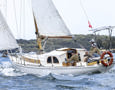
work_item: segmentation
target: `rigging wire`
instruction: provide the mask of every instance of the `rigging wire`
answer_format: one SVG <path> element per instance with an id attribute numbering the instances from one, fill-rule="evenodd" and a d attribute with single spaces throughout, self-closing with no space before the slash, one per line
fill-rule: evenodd
<path id="1" fill-rule="evenodd" d="M 82 0 L 80 0 L 80 4 L 83 11 L 85 15 L 88 22 L 89 28 L 92 29 L 93 29 L 93 28 L 90 22 L 89 17 L 86 11 L 82 2 Z M 93 31 L 93 36 L 96 43 L 97 41 L 97 37 L 96 32 Z"/>
<path id="2" fill-rule="evenodd" d="M 22 13 L 23 6 L 22 8 L 23 5 L 22 0 L 20 0 L 20 29 L 19 27 L 20 31 L 20 35 L 21 37 L 19 38 L 22 38 L 22 15 L 23 11 Z"/>
<path id="3" fill-rule="evenodd" d="M 20 0 L 20 28 L 21 38 L 25 38 L 25 0 Z"/>
<path id="4" fill-rule="evenodd" d="M 26 0 L 23 0 L 23 32 L 24 30 L 23 34 L 23 38 L 25 38 L 25 34 L 26 26 L 25 27 L 26 23 L 26 16 L 25 16 L 26 4 L 26 2 L 25 4 Z"/>
<path id="5" fill-rule="evenodd" d="M 20 32 L 19 34 L 19 32 L 18 23 L 16 11 L 16 4 L 15 0 L 13 0 L 14 13 L 14 17 L 16 21 L 16 27 L 17 31 L 16 29 L 17 33 L 16 37 L 17 36 L 18 39 L 19 37 Z"/>
<path id="6" fill-rule="evenodd" d="M 83 0 L 80 0 L 80 4 L 83 11 L 85 15 L 88 22 L 89 28 L 93 29 L 91 28 L 93 28 L 89 20 L 88 14 L 87 14 L 83 4 L 82 1 Z"/>
<path id="7" fill-rule="evenodd" d="M 83 11 L 85 15 L 88 22 L 89 28 L 92 29 L 93 29 L 93 28 L 90 22 L 89 17 L 86 11 L 82 2 L 82 0 L 80 0 L 80 4 Z M 93 31 L 93 35 L 96 42 L 96 37 L 97 39 L 96 35 L 96 32 Z"/>
<path id="8" fill-rule="evenodd" d="M 88 16 L 83 5 L 82 0 L 80 0 L 80 4 L 83 11 L 85 15 L 87 20 L 89 20 Z"/>

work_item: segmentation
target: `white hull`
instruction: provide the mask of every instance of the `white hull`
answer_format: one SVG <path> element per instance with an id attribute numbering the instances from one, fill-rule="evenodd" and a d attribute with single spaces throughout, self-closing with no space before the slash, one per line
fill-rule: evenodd
<path id="1" fill-rule="evenodd" d="M 23 65 L 12 62 L 13 65 L 16 69 L 21 71 L 22 72 L 30 74 L 38 75 L 42 76 L 43 75 L 47 75 L 51 73 L 53 74 L 57 74 L 61 75 L 59 74 L 66 75 L 70 74 L 75 75 L 86 74 L 90 73 L 105 72 L 112 68 L 113 67 L 113 63 L 111 66 L 107 67 L 103 66 L 104 65 L 91 66 L 83 67 L 85 66 L 77 67 L 78 66 L 74 67 L 76 66 L 62 67 L 41 67 L 37 66 Z"/>
<path id="2" fill-rule="evenodd" d="M 82 61 L 84 60 L 82 56 L 84 55 L 84 51 L 82 50 L 80 51 L 79 49 L 79 52 L 81 56 L 81 61 L 76 63 L 77 64 L 73 66 L 71 65 L 64 65 L 63 62 L 65 62 L 65 58 L 67 58 L 67 51 L 51 51 L 51 52 L 39 55 L 31 54 L 20 54 L 22 55 L 18 54 L 9 56 L 10 60 L 11 60 L 14 67 L 15 68 L 20 71 L 25 73 L 37 75 L 44 76 L 42 75 L 47 75 L 52 73 L 53 74 L 70 75 L 68 74 L 76 75 L 92 73 L 103 72 L 105 72 L 112 68 L 114 66 L 114 62 L 109 66 L 107 66 L 107 67 L 100 63 L 97 63 L 97 60 L 96 63 L 92 64 L 90 62 L 90 64 L 86 62 Z M 55 59 L 60 61 L 58 63 L 54 63 L 53 59 L 54 61 Z M 51 63 L 49 63 L 48 58 L 51 57 L 50 59 Z M 99 56 L 99 58 L 98 61 L 100 58 Z M 57 58 L 54 58 L 55 57 Z"/>

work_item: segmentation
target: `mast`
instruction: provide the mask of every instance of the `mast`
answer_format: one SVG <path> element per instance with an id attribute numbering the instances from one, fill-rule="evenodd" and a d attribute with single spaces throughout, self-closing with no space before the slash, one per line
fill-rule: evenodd
<path id="1" fill-rule="evenodd" d="M 35 17 L 33 14 L 34 18 L 35 27 L 35 31 L 37 42 L 38 48 L 39 50 L 43 50 L 41 42 L 42 40 L 41 41 L 42 37 L 41 39 L 40 35 L 38 31 L 38 28 Z"/>

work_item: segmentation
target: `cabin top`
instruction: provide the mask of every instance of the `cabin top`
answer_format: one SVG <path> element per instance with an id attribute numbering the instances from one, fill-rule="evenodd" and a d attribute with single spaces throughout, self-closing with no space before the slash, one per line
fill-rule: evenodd
<path id="1" fill-rule="evenodd" d="M 82 60 L 86 50 L 84 49 L 76 48 L 78 49 L 74 48 L 59 48 L 61 49 L 57 49 L 47 53 L 39 55 L 35 54 L 36 53 L 30 54 L 25 54 L 24 56 L 29 58 L 38 59 L 44 59 L 48 57 L 55 56 L 55 57 L 59 57 L 63 56 L 63 58 L 70 58 L 68 56 L 70 55 L 72 50 L 77 50 Z"/>
<path id="2" fill-rule="evenodd" d="M 47 53 L 39 55 L 35 53 L 25 54 L 24 53 L 24 58 L 29 60 L 31 60 L 29 61 L 34 60 L 34 62 L 38 61 L 38 59 L 40 63 L 45 66 L 52 66 L 50 65 L 58 66 L 62 66 L 65 61 L 66 63 L 66 60 L 70 58 L 72 55 L 72 51 L 77 50 L 78 51 L 79 59 L 80 61 L 84 61 L 84 57 L 86 50 L 84 49 L 76 48 L 78 49 L 74 48 L 59 48 L 61 49 L 57 49 Z"/>
<path id="3" fill-rule="evenodd" d="M 66 51 L 59 51 L 55 50 L 53 51 L 52 51 L 48 53 L 43 54 L 41 55 L 50 56 L 58 56 L 62 55 L 66 53 Z"/>

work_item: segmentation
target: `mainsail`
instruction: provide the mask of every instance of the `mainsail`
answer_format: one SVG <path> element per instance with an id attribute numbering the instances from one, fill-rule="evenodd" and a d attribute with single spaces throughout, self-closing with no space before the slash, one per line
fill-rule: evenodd
<path id="1" fill-rule="evenodd" d="M 70 36 L 71 38 L 71 34 L 70 32 L 64 23 L 58 12 L 55 7 L 52 1 L 53 0 L 32 0 L 32 6 L 34 14 L 34 15 L 36 19 L 37 26 L 39 30 L 39 34 L 43 36 L 52 37 L 65 37 L 65 38 Z"/>
<path id="2" fill-rule="evenodd" d="M 18 48 L 18 45 L 10 30 L 0 10 L 0 50 L 8 50 L 16 48 Z"/>

